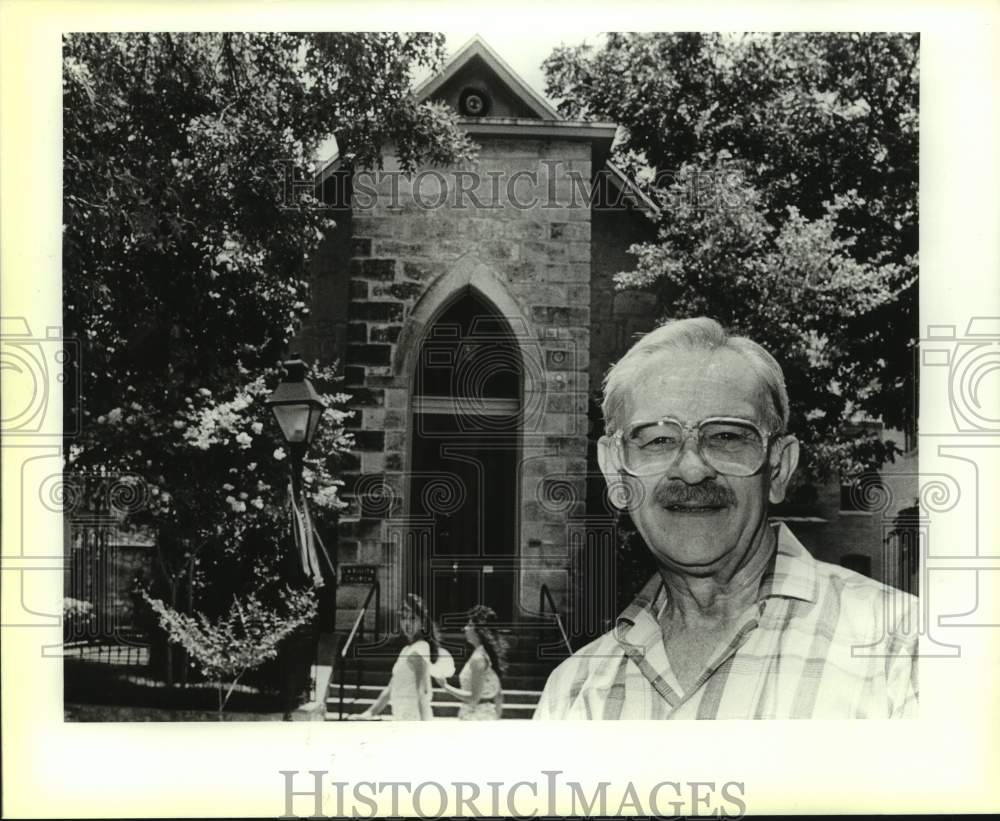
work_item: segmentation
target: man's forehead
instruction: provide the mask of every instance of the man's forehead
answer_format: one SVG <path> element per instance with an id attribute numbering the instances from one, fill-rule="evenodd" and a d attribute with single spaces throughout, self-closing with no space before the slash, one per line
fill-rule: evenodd
<path id="1" fill-rule="evenodd" d="M 700 416 L 717 414 L 759 417 L 761 403 L 764 397 L 759 377 L 746 358 L 732 350 L 720 349 L 713 351 L 682 351 L 668 350 L 652 355 L 636 373 L 630 392 L 631 411 L 638 412 L 655 410 L 666 415 L 674 413 Z"/>

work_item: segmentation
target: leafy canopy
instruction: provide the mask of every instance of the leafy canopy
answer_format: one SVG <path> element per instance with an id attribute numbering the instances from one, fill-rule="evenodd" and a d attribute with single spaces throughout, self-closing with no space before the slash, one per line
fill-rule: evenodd
<path id="1" fill-rule="evenodd" d="M 913 349 L 917 335 L 918 37 L 898 34 L 819 34 L 733 35 L 729 34 L 609 34 L 600 50 L 585 46 L 559 48 L 546 60 L 547 90 L 565 116 L 607 119 L 623 126 L 615 157 L 638 177 L 663 207 L 657 242 L 633 247 L 638 265 L 618 277 L 619 286 L 653 289 L 663 319 L 707 314 L 768 347 L 785 368 L 792 402 L 794 431 L 804 440 L 813 476 L 851 469 L 854 444 L 849 423 L 860 415 L 881 418 L 889 425 L 910 428 L 914 419 Z"/>

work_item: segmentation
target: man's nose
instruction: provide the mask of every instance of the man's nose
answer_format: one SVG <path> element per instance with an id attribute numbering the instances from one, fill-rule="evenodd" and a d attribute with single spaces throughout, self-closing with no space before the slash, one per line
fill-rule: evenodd
<path id="1" fill-rule="evenodd" d="M 667 474 L 669 478 L 681 480 L 688 484 L 696 484 L 710 477 L 715 477 L 717 473 L 704 459 L 700 453 L 696 436 L 686 436 L 681 449 L 671 464 Z"/>

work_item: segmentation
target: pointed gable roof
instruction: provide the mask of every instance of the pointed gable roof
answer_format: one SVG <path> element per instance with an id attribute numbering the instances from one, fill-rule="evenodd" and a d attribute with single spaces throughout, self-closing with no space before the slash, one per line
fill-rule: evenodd
<path id="1" fill-rule="evenodd" d="M 427 79 L 414 90 L 418 101 L 440 99 L 452 103 L 465 85 L 486 86 L 497 101 L 498 115 L 522 119 L 561 120 L 560 115 L 545 99 L 518 76 L 514 70 L 477 34 L 460 48 L 439 73 Z"/>
<path id="2" fill-rule="evenodd" d="M 592 149 L 593 168 L 604 170 L 608 182 L 619 192 L 614 201 L 625 203 L 656 219 L 661 210 L 609 157 L 617 129 L 613 122 L 566 120 L 477 34 L 464 44 L 445 64 L 441 70 L 416 86 L 413 91 L 416 101 L 444 101 L 458 112 L 460 96 L 467 88 L 486 92 L 492 104 L 491 110 L 484 116 L 459 115 L 458 120 L 461 128 L 469 135 L 514 138 L 552 138 L 590 142 Z M 317 170 L 317 179 L 321 183 L 342 165 L 337 152 Z"/>

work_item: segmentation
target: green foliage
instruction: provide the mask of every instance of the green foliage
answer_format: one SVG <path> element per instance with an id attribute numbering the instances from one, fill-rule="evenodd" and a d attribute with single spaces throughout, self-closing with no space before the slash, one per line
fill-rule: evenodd
<path id="1" fill-rule="evenodd" d="M 657 243 L 634 247 L 636 269 L 618 276 L 619 286 L 653 289 L 664 319 L 706 314 L 767 345 L 786 369 L 793 408 L 793 428 L 806 445 L 809 473 L 822 478 L 856 461 L 849 422 L 859 416 L 880 417 L 888 424 L 907 428 L 914 420 L 913 350 L 916 342 L 918 83 L 918 42 L 916 36 L 871 34 L 710 35 L 709 34 L 609 34 L 603 48 L 559 48 L 546 60 L 547 88 L 565 115 L 612 120 L 626 128 L 615 157 L 642 181 L 663 207 Z"/>
<path id="2" fill-rule="evenodd" d="M 221 712 L 243 674 L 277 657 L 279 645 L 298 630 L 312 622 L 318 611 L 316 596 L 311 590 L 296 591 L 286 588 L 281 592 L 278 608 L 268 608 L 252 593 L 242 601 L 236 598 L 226 614 L 214 621 L 199 611 L 190 615 L 178 612 L 160 600 L 143 595 L 172 641 L 183 647 L 208 679 L 216 682 L 219 690 L 219 708 Z M 228 683 L 228 690 L 223 694 L 223 687 Z"/>
<path id="3" fill-rule="evenodd" d="M 168 426 L 187 391 L 232 384 L 277 362 L 307 311 L 308 289 L 303 267 L 332 223 L 323 208 L 288 207 L 281 163 L 291 163 L 294 179 L 309 179 L 319 143 L 334 134 L 346 158 L 361 165 L 374 162 L 386 142 L 397 144 L 405 161 L 466 155 L 470 145 L 440 108 L 407 102 L 410 68 L 434 63 L 441 58 L 442 38 L 427 34 L 252 35 L 73 34 L 64 45 L 64 274 L 66 327 L 83 344 L 84 430 L 97 416 L 134 401 L 158 409 Z"/>
<path id="4" fill-rule="evenodd" d="M 307 262 L 334 223 L 316 200 L 304 194 L 291 203 L 285 179 L 311 180 L 318 145 L 334 135 L 346 163 L 374 165 L 384 145 L 396 145 L 404 165 L 469 157 L 471 145 L 442 107 L 415 104 L 408 91 L 413 68 L 438 65 L 443 57 L 443 36 L 405 33 L 267 34 L 80 33 L 64 39 L 64 318 L 67 335 L 79 339 L 81 397 L 67 396 L 67 412 L 82 406 L 81 434 L 67 448 L 67 469 L 130 475 L 148 502 L 129 521 L 155 530 L 162 588 L 176 605 L 188 584 L 219 602 L 246 588 L 274 595 L 281 544 L 287 553 L 287 459 L 262 399 L 281 379 L 276 367 L 308 311 Z M 343 399 L 327 370 L 315 378 L 328 408 L 304 478 L 319 526 L 329 525 L 338 508 L 336 464 L 350 443 L 343 430 Z"/>

